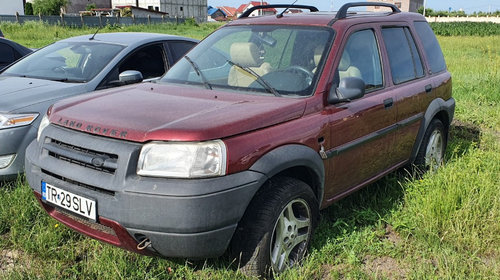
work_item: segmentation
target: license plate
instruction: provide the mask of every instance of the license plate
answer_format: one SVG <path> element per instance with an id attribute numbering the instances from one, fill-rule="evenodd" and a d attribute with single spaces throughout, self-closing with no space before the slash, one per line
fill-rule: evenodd
<path id="1" fill-rule="evenodd" d="M 91 199 L 86 198 L 72 193 L 68 191 L 58 188 L 45 182 L 42 182 L 42 200 L 49 203 L 53 204 L 59 207 L 82 216 L 90 219 L 96 221 L 96 201 Z"/>

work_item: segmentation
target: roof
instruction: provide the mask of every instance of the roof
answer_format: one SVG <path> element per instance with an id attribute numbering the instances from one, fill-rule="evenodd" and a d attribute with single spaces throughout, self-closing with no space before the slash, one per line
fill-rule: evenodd
<path id="1" fill-rule="evenodd" d="M 226 16 L 231 17 L 235 16 L 237 11 L 237 9 L 233 7 L 227 6 L 219 6 L 218 8 L 226 14 Z"/>
<path id="2" fill-rule="evenodd" d="M 114 32 L 112 33 L 97 33 L 95 36 L 93 41 L 98 42 L 102 42 L 116 44 L 127 45 L 138 45 L 150 41 L 152 42 L 162 40 L 186 40 L 195 42 L 199 41 L 194 39 L 174 35 L 154 33 L 136 32 Z M 61 42 L 88 42 L 93 34 L 89 34 L 69 38 L 59 41 Z"/>
<path id="3" fill-rule="evenodd" d="M 237 8 L 236 12 L 237 10 L 237 13 L 243 13 L 248 4 L 242 4 Z"/>
<path id="4" fill-rule="evenodd" d="M 210 16 L 214 14 L 215 13 L 220 10 L 225 16 L 226 14 L 220 9 L 215 7 L 209 6 L 207 10 L 207 14 Z"/>

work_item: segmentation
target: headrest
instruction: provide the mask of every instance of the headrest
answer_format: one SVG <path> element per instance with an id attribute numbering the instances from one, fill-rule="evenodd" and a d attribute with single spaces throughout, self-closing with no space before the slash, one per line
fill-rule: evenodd
<path id="1" fill-rule="evenodd" d="M 235 63 L 239 64 L 243 67 L 257 67 L 262 64 L 258 47 L 254 43 L 248 42 L 249 43 L 243 42 L 237 42 L 232 44 L 230 48 L 230 52 L 231 60 Z"/>
<path id="2" fill-rule="evenodd" d="M 318 46 L 315 48 L 314 55 L 314 62 L 315 66 L 319 66 L 318 65 L 321 59 L 324 47 L 325 46 Z"/>
<path id="3" fill-rule="evenodd" d="M 344 51 L 339 64 L 338 69 L 340 71 L 345 71 L 351 66 L 350 55 L 349 56 L 348 52 Z"/>

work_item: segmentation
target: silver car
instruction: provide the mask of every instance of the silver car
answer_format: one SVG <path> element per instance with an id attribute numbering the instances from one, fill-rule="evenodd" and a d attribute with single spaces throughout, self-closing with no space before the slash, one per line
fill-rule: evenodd
<path id="1" fill-rule="evenodd" d="M 96 90 L 156 79 L 160 77 L 179 59 L 199 41 L 179 36 L 145 33 L 107 33 L 103 34 L 79 36 L 62 40 L 41 49 L 3 70 L 0 76 L 0 182 L 12 179 L 24 171 L 24 156 L 26 147 L 36 136 L 40 121 L 50 105 L 61 99 L 80 94 L 91 92 Z"/>

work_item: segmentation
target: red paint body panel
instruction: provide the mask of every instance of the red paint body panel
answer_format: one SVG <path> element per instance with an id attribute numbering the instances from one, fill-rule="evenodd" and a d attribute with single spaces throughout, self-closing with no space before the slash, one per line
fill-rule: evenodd
<path id="1" fill-rule="evenodd" d="M 54 106 L 50 118 L 51 122 L 70 128 L 94 134 L 123 139 L 136 142 L 159 141 L 199 141 L 223 138 L 277 124 L 298 118 L 303 114 L 306 103 L 305 99 L 297 99 L 255 95 L 241 93 L 237 94 L 220 91 L 211 91 L 198 87 L 152 84 L 141 84 L 136 86 L 69 99 Z M 117 130 L 116 135 L 112 134 L 112 130 Z M 123 130 L 127 132 L 126 136 L 122 135 Z"/>

